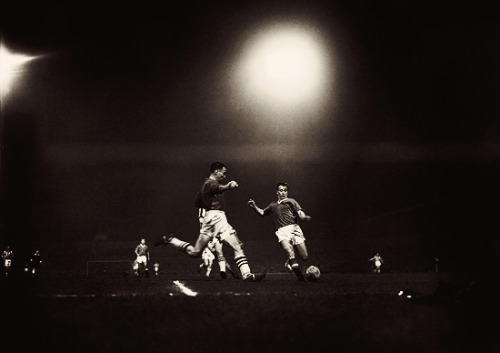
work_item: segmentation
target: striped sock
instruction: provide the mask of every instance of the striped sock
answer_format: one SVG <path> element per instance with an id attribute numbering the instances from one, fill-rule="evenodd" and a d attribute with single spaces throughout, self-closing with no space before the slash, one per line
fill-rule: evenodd
<path id="1" fill-rule="evenodd" d="M 244 279 L 250 276 L 251 275 L 251 271 L 246 256 L 241 256 L 237 258 L 235 258 L 235 261 L 238 267 L 239 268 L 243 278 Z"/>

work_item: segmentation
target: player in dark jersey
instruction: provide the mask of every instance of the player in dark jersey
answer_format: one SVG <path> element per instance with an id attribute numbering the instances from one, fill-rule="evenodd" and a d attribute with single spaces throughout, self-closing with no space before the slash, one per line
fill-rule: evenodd
<path id="1" fill-rule="evenodd" d="M 294 199 L 288 197 L 288 187 L 287 183 L 281 182 L 277 184 L 277 192 L 278 200 L 272 202 L 266 207 L 262 209 L 257 206 L 254 200 L 250 199 L 247 204 L 256 211 L 261 216 L 273 214 L 276 227 L 276 235 L 280 244 L 288 257 L 285 265 L 289 270 L 294 272 L 300 281 L 306 281 L 302 273 L 299 265 L 296 259 L 295 249 L 302 261 L 308 260 L 308 253 L 305 241 L 305 237 L 301 228 L 297 222 L 299 220 L 308 221 L 312 218 L 305 214 L 298 202 Z"/>
<path id="2" fill-rule="evenodd" d="M 12 260 L 14 256 L 14 253 L 10 246 L 7 246 L 5 250 L 3 250 L 2 255 L 2 259 L 4 263 L 5 277 L 8 277 L 10 270 L 12 266 Z"/>
<path id="3" fill-rule="evenodd" d="M 192 257 L 200 257 L 208 242 L 215 239 L 228 246 L 233 249 L 235 262 L 239 269 L 244 281 L 259 282 L 265 277 L 265 273 L 252 273 L 247 259 L 242 247 L 242 243 L 238 237 L 235 229 L 228 223 L 225 211 L 224 191 L 233 190 L 238 187 L 238 183 L 233 180 L 225 184 L 220 183 L 226 178 L 227 167 L 221 162 L 213 162 L 210 166 L 210 175 L 203 183 L 196 197 L 195 206 L 205 210 L 204 217 L 200 218 L 201 225 L 199 235 L 195 245 L 189 243 L 172 236 L 168 237 L 164 235 L 154 246 L 167 245 L 171 245 L 183 252 Z"/>
<path id="4" fill-rule="evenodd" d="M 41 255 L 39 251 L 40 250 L 35 250 L 35 251 L 29 261 L 29 272 L 30 270 L 32 276 L 34 277 L 35 276 L 39 273 L 42 261 L 41 259 Z"/>

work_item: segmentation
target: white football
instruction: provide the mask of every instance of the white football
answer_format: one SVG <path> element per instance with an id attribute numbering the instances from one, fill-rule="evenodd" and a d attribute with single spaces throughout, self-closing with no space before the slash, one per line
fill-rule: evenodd
<path id="1" fill-rule="evenodd" d="M 319 268 L 313 265 L 310 265 L 306 270 L 306 278 L 310 281 L 316 281 L 320 278 L 321 274 Z"/>

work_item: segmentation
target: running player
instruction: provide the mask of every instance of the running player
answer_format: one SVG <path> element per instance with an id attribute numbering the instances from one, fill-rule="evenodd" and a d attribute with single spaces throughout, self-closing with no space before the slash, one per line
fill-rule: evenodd
<path id="1" fill-rule="evenodd" d="M 272 202 L 266 207 L 262 209 L 257 206 L 254 200 L 251 199 L 246 203 L 257 212 L 261 216 L 273 214 L 276 227 L 276 235 L 280 244 L 287 255 L 287 259 L 285 263 L 285 267 L 294 272 L 297 277 L 300 281 L 306 281 L 302 273 L 299 265 L 296 259 L 295 249 L 302 261 L 308 260 L 308 253 L 305 241 L 306 240 L 302 230 L 298 223 L 298 219 L 305 221 L 310 221 L 311 217 L 304 212 L 298 202 L 294 199 L 288 197 L 288 184 L 284 182 L 277 183 L 277 193 L 278 200 Z"/>
<path id="2" fill-rule="evenodd" d="M 265 277 L 265 273 L 252 273 L 246 256 L 242 248 L 242 243 L 237 235 L 236 231 L 228 222 L 225 211 L 225 207 L 224 191 L 233 190 L 238 187 L 238 183 L 233 180 L 224 185 L 222 182 L 226 177 L 227 167 L 222 163 L 217 161 L 210 164 L 210 176 L 204 181 L 196 198 L 195 206 L 205 210 L 204 218 L 200 219 L 202 222 L 199 235 L 194 246 L 189 243 L 172 236 L 168 237 L 164 236 L 160 240 L 155 243 L 155 246 L 166 245 L 171 245 L 183 252 L 192 257 L 200 257 L 202 252 L 210 240 L 217 240 L 233 249 L 234 253 L 234 259 L 241 273 L 243 280 L 253 282 L 259 282 Z"/>

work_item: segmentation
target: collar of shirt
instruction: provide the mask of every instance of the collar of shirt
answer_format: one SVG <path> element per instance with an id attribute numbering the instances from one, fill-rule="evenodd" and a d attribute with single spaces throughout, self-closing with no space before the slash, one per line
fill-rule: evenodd
<path id="1" fill-rule="evenodd" d="M 288 200 L 288 198 L 283 198 L 285 199 L 278 200 L 277 203 L 279 204 Z"/>

